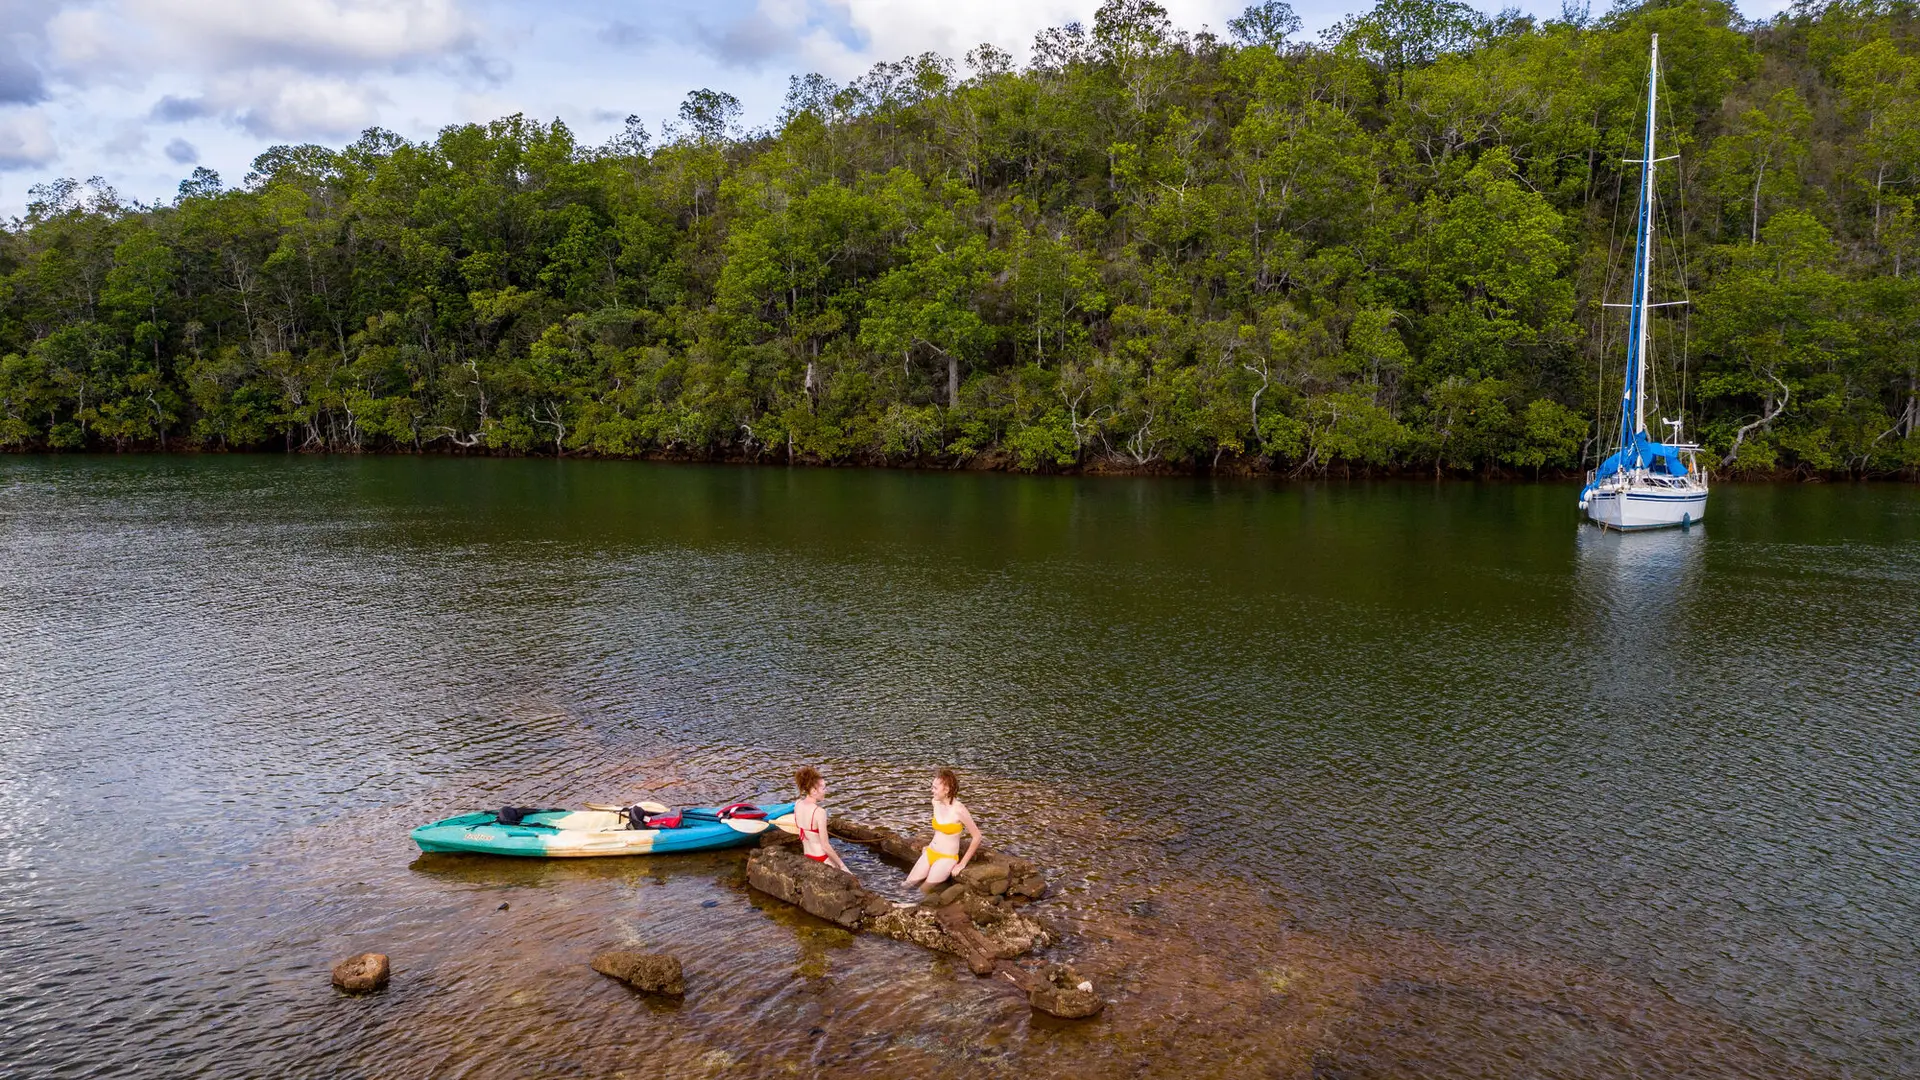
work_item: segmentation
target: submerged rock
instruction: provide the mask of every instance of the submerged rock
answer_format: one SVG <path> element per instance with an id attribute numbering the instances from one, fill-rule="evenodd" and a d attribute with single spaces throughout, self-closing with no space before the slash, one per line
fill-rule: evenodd
<path id="1" fill-rule="evenodd" d="M 390 963 L 387 955 L 369 952 L 356 955 L 341 961 L 332 968 L 331 975 L 332 985 L 346 992 L 358 994 L 375 992 L 386 986 L 390 977 Z"/>
<path id="2" fill-rule="evenodd" d="M 679 997 L 685 994 L 682 965 L 678 958 L 667 954 L 651 954 L 632 951 L 614 950 L 600 953 L 591 962 L 592 969 L 600 973 L 618 979 L 643 992 Z"/>
<path id="3" fill-rule="evenodd" d="M 1093 984 L 1066 965 L 1052 965 L 1043 970 L 1028 989 L 1029 1004 L 1035 1009 L 1053 1016 L 1069 1019 L 1078 1019 L 1092 1016 L 1103 1010 L 1105 1002 L 1094 992 Z"/>

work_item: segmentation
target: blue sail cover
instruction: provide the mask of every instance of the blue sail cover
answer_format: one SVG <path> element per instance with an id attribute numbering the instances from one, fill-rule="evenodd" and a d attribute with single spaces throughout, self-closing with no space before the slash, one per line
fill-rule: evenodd
<path id="1" fill-rule="evenodd" d="M 1634 434 L 1623 448 L 1603 461 L 1595 472 L 1595 483 L 1621 472 L 1644 468 L 1654 472 L 1677 476 L 1687 476 L 1687 470 L 1678 449 L 1672 445 L 1655 442 L 1643 431 Z"/>

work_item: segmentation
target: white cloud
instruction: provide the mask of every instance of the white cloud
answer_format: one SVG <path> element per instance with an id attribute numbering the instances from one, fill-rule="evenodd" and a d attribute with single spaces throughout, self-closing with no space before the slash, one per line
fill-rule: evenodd
<path id="1" fill-rule="evenodd" d="M 392 80 L 420 77 L 458 83 L 500 83 L 511 76 L 510 65 L 479 50 L 482 24 L 461 5 L 469 0 L 96 0 L 59 9 L 46 20 L 43 63 L 71 93 L 88 96 L 116 92 L 147 96 L 146 123 L 179 124 L 212 121 L 261 139 L 325 139 L 349 136 L 379 121 Z M 182 163 L 180 153 L 167 153 L 170 161 Z"/>
<path id="2" fill-rule="evenodd" d="M 0 171 L 37 167 L 52 161 L 59 155 L 47 117 L 38 109 L 0 109 Z"/>
<path id="3" fill-rule="evenodd" d="M 697 31 L 708 50 L 728 65 L 751 68 L 798 64 L 844 79 L 878 62 L 931 51 L 957 61 L 977 44 L 992 43 L 1023 59 L 1038 32 L 1074 21 L 1090 22 L 1098 3 L 1083 0 L 916 0 L 758 0 L 753 11 L 718 26 L 702 26 Z M 1164 4 L 1175 27 L 1193 31 L 1206 24 L 1217 32 L 1246 5 L 1242 0 L 1168 0 Z"/>
<path id="4" fill-rule="evenodd" d="M 123 121 L 117 127 L 117 131 L 101 145 L 101 149 L 109 157 L 125 159 L 138 157 L 146 150 L 149 140 L 148 126 L 138 121 Z"/>
<path id="5" fill-rule="evenodd" d="M 138 60 L 147 66 L 215 72 L 269 66 L 324 72 L 397 69 L 472 51 L 478 39 L 480 26 L 451 0 L 132 0 L 107 0 L 94 6 L 71 8 L 52 17 L 47 30 L 59 67 L 73 75 L 100 75 L 104 66 Z"/>
<path id="6" fill-rule="evenodd" d="M 123 27 L 117 26 L 110 12 L 97 8 L 82 8 L 60 11 L 45 27 L 50 60 L 65 73 L 79 81 L 93 81 L 84 77 L 89 71 L 120 61 L 126 44 L 122 37 Z"/>
<path id="7" fill-rule="evenodd" d="M 390 100 L 382 89 L 369 83 L 329 77 L 310 76 L 283 69 L 247 73 L 238 77 L 218 80 L 203 99 L 211 112 L 225 115 L 251 134 L 265 138 L 292 138 L 353 135 L 376 122 L 380 106 Z"/>
<path id="8" fill-rule="evenodd" d="M 462 123 L 484 123 L 520 112 L 526 112 L 530 107 L 523 98 L 498 93 L 480 92 L 456 94 L 452 100 L 453 114 L 439 118 L 441 124 Z"/>
<path id="9" fill-rule="evenodd" d="M 887 3 L 883 0 L 837 0 L 849 24 L 861 34 L 868 46 L 862 51 L 877 60 L 934 51 L 957 61 L 975 45 L 988 41 L 1022 57 L 1038 31 L 1076 20 L 1089 21 L 1094 5 L 1070 0 L 982 0 L 976 3 L 908 5 Z M 1185 25 L 1176 12 L 1176 25 Z"/>

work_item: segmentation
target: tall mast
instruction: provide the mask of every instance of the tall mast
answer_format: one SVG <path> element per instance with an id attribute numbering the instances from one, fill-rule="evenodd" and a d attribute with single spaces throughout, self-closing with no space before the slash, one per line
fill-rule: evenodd
<path id="1" fill-rule="evenodd" d="M 1643 175 L 1640 195 L 1633 302 L 1630 313 L 1629 356 L 1622 421 L 1622 447 L 1626 446 L 1633 436 L 1645 431 L 1644 408 L 1645 371 L 1649 332 L 1648 319 L 1653 221 L 1651 211 L 1655 167 L 1654 142 L 1658 61 L 1658 37 L 1656 33 L 1652 38 L 1647 115 L 1643 148 Z"/>

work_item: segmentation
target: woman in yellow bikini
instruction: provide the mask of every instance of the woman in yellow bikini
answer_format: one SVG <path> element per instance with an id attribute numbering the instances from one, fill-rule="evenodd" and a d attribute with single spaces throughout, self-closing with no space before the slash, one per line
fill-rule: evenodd
<path id="1" fill-rule="evenodd" d="M 907 878 L 908 885 L 919 885 L 923 893 L 929 893 L 965 868 L 977 852 L 982 842 L 981 832 L 967 808 L 958 798 L 959 786 L 957 776 L 950 768 L 937 769 L 932 782 L 932 824 L 934 835 Z M 963 856 L 960 852 L 960 835 L 964 828 L 971 840 Z"/>

